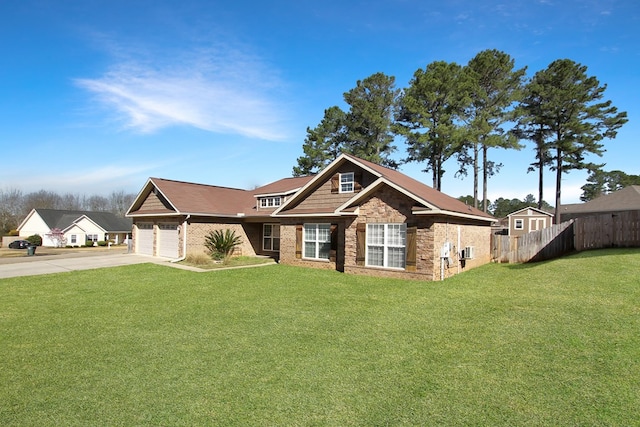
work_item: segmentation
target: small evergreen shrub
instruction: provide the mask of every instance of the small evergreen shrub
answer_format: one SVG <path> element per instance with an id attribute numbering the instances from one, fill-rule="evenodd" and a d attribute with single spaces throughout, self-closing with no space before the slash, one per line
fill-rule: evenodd
<path id="1" fill-rule="evenodd" d="M 34 235 L 27 237 L 25 240 L 29 241 L 32 244 L 36 246 L 41 246 L 42 244 L 42 237 L 39 235 L 38 234 L 34 234 Z"/>

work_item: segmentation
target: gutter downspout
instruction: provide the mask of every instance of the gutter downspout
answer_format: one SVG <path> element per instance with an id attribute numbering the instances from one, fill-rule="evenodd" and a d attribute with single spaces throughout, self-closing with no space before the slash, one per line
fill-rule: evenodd
<path id="1" fill-rule="evenodd" d="M 187 244 L 187 228 L 188 220 L 190 219 L 191 215 L 192 214 L 188 214 L 185 219 L 183 223 L 183 229 L 182 227 L 183 235 L 183 255 L 180 257 L 169 262 L 174 263 L 182 261 L 186 258 Z"/>

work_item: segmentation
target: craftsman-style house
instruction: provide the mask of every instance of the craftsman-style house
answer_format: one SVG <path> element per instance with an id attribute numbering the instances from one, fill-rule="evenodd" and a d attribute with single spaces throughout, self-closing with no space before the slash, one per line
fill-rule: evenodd
<path id="1" fill-rule="evenodd" d="M 491 224 L 494 218 L 399 172 L 343 153 L 316 176 L 286 178 L 253 190 L 245 190 L 151 178 L 147 181 L 126 215 L 134 219 L 133 234 L 135 251 L 144 254 L 180 259 L 193 252 L 203 252 L 205 235 L 215 229 L 230 229 L 243 239 L 237 253 L 245 255 L 267 255 L 278 259 L 281 263 L 331 269 L 352 273 L 434 280 L 450 276 L 466 269 L 489 262 Z"/>

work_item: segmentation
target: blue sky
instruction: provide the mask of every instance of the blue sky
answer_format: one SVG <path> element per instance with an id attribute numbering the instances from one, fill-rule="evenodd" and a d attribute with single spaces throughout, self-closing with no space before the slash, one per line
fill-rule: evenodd
<path id="1" fill-rule="evenodd" d="M 529 77 L 556 59 L 569 58 L 588 67 L 588 73 L 608 86 L 604 96 L 629 115 L 629 122 L 620 130 L 616 139 L 605 141 L 607 152 L 597 160 L 606 164 L 605 169 L 640 174 L 637 143 L 640 139 L 640 3 L 635 0 L 564 1 L 558 0 L 446 1 L 416 0 L 235 1 L 99 0 L 0 0 L 0 145 L 1 149 L 0 188 L 29 192 L 44 189 L 63 193 L 108 195 L 113 191 L 139 192 L 149 176 L 249 189 L 290 175 L 302 148 L 307 126 L 316 127 L 325 109 L 336 104 L 346 110 L 342 94 L 376 71 L 395 76 L 398 88 L 406 87 L 415 71 L 438 59 L 463 64 L 484 49 L 499 49 L 514 57 L 517 68 L 527 67 Z M 523 198 L 528 194 L 537 195 L 537 174 L 525 172 L 535 156 L 530 145 L 521 151 L 490 150 L 491 158 L 505 165 L 489 182 L 489 198 Z M 452 159 L 446 165 L 442 191 L 455 197 L 473 193 L 473 178 L 454 178 L 455 164 Z M 578 170 L 564 176 L 562 203 L 577 202 L 587 174 Z M 406 164 L 401 171 L 430 185 L 432 179 L 421 164 Z M 555 179 L 552 172 L 546 172 L 545 199 L 553 204 Z M 404 142 L 398 141 L 397 159 L 406 155 Z"/>

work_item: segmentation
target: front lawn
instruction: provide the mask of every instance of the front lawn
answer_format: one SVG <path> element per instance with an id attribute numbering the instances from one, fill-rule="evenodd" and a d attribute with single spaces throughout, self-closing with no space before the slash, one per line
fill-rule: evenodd
<path id="1" fill-rule="evenodd" d="M 0 426 L 174 425 L 305 425 L 504 425 L 639 425 L 640 409 L 640 249 L 586 252 L 551 262 L 519 265 L 487 265 L 439 283 L 380 279 L 278 265 L 257 268 L 197 273 L 151 264 L 0 280 Z"/>

